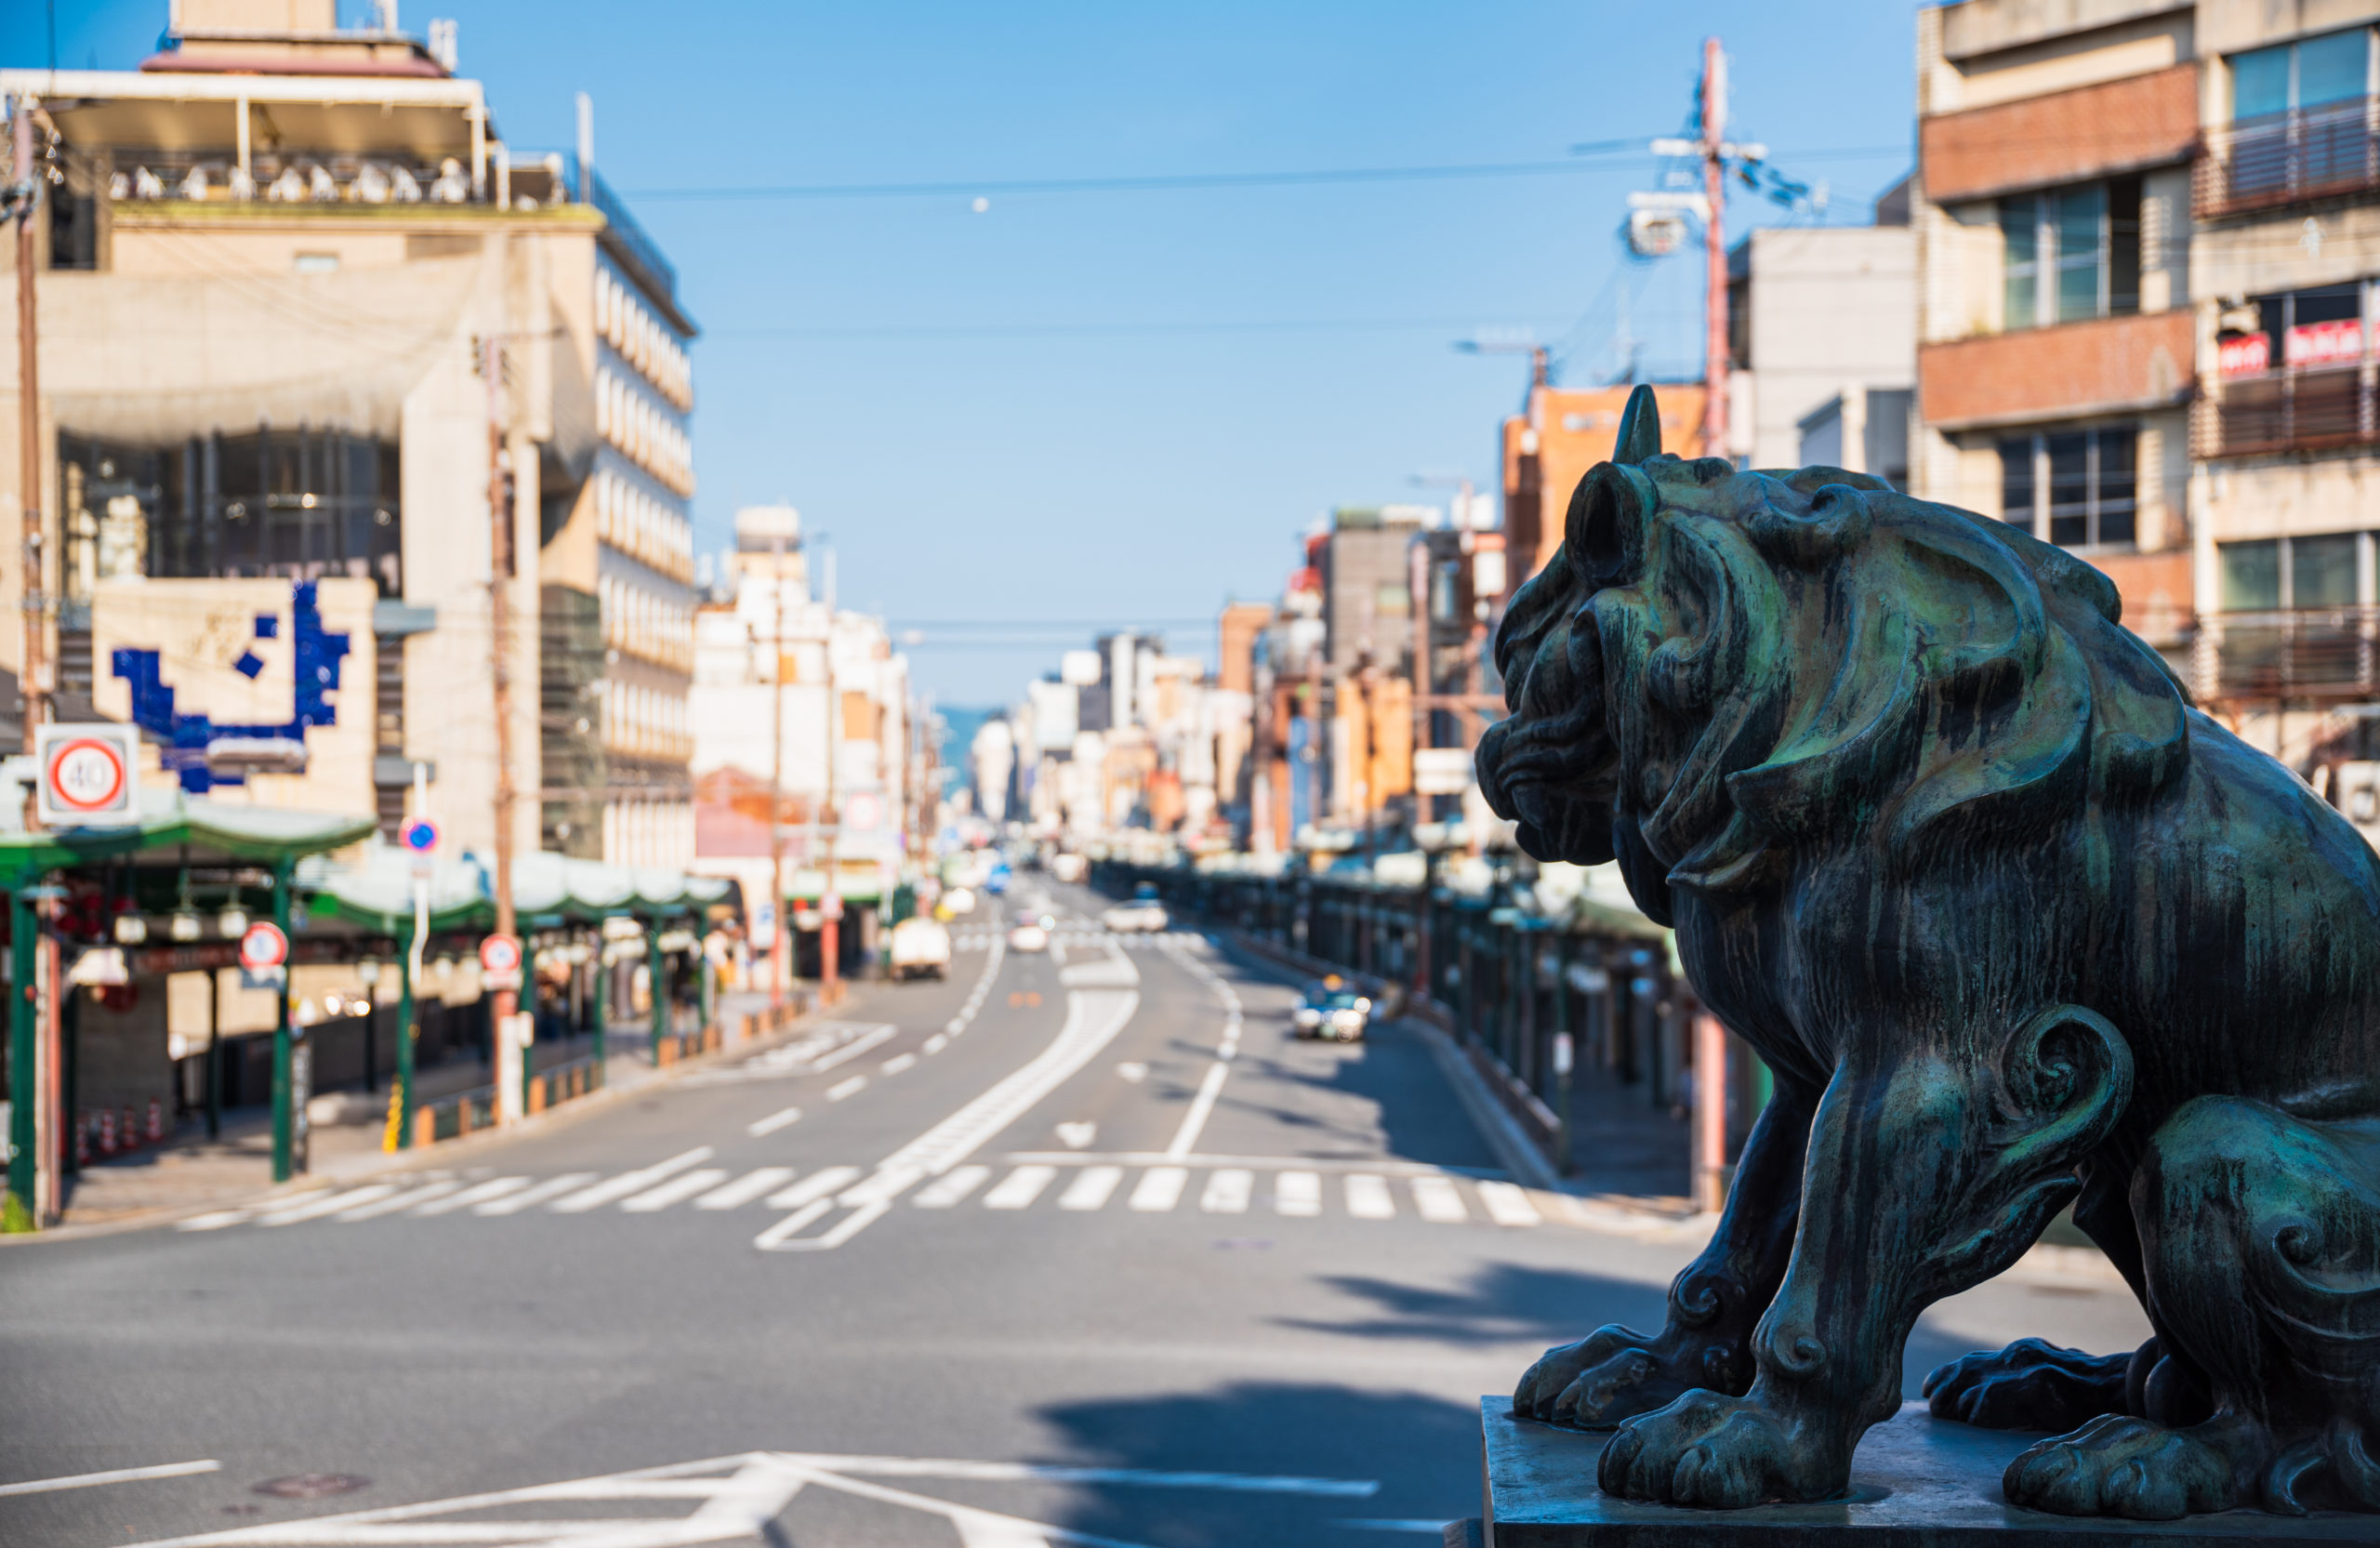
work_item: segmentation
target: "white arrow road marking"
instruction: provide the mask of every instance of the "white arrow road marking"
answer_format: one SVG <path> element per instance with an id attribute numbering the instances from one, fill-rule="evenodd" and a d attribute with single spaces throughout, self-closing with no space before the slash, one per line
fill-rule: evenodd
<path id="1" fill-rule="evenodd" d="M 1095 1140 L 1097 1125 L 1090 1121 L 1068 1121 L 1055 1125 L 1055 1132 L 1062 1144 L 1074 1150 L 1087 1150 Z"/>
<path id="2" fill-rule="evenodd" d="M 0 1485 L 0 1497 L 60 1491 L 116 1483 L 205 1474 L 219 1471 L 220 1462 L 211 1460 L 113 1470 Z"/>

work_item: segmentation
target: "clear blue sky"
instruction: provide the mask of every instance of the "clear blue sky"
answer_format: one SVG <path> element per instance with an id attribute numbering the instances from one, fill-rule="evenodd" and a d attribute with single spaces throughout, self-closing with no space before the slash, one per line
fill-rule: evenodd
<path id="1" fill-rule="evenodd" d="M 797 185 L 999 181 L 1564 161 L 1572 145 L 1681 129 L 1704 34 L 1721 34 L 1732 58 L 1737 131 L 1767 142 L 1780 169 L 1831 182 L 1835 219 L 1857 219 L 1911 160 L 1914 7 L 1906 0 L 1831 0 L 1827 4 L 561 4 L 405 0 L 401 21 L 417 33 L 434 13 L 458 17 L 462 73 L 486 80 L 502 134 L 523 149 L 569 145 L 576 90 L 597 101 L 597 165 L 673 256 L 696 319 L 698 542 L 719 548 L 737 503 L 789 498 L 839 549 L 842 600 L 906 620 L 1209 618 L 1225 599 L 1276 592 L 1304 527 L 1330 506 L 1446 497 L 1408 482 L 1415 472 L 1464 472 L 1493 487 L 1496 421 L 1518 401 L 1523 363 L 1456 352 L 1453 340 L 1488 329 L 1569 340 L 1567 380 L 1592 382 L 1609 361 L 1625 192 L 1654 184 L 1650 156 L 1601 157 L 1581 174 L 1151 192 L 1006 193 L 840 199 L 661 199 L 663 191 Z M 1699 283 L 1691 255 L 1633 270 L 1633 325 L 1656 376 L 1699 373 Z M 1055 660 L 1055 646 L 928 645 L 911 651 L 919 683 L 948 704 L 1004 702 Z M 57 5 L 58 63 L 130 68 L 165 26 L 165 0 L 94 4 Z M 42 0 L 0 5 L 0 60 L 46 62 Z M 1211 650 L 1211 629 L 1173 628 L 1180 646 Z M 1767 207 L 1738 196 L 1731 230 Z"/>

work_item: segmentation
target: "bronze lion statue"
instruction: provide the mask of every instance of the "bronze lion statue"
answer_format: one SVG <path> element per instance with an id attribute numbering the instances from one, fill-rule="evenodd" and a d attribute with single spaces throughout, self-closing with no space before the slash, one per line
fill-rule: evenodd
<path id="1" fill-rule="evenodd" d="M 2380 857 L 2295 775 L 2201 714 L 2157 653 L 2121 626 L 2118 594 L 2102 574 L 2015 528 L 1832 468 L 1766 473 L 1662 455 L 1650 390 L 1638 389 L 1611 460 L 1580 481 L 1557 558 L 1515 594 L 1495 645 L 1511 712 L 1478 748 L 1481 787 L 1539 859 L 1619 864 L 1639 906 L 1669 925 L 1698 995 L 1776 1075 L 1712 1243 L 1674 1282 L 1658 1334 L 1611 1327 L 1544 1355 L 1518 1383 L 1517 1414 L 1585 1428 L 1619 1427 L 1598 1463 L 1604 1489 L 1632 1498 L 1727 1508 L 1840 1494 L 1860 1436 L 1900 1405 L 1904 1343 L 1924 1307 L 2006 1269 L 2064 1206 L 2126 1277 L 2155 1331 L 2140 1351 L 2098 1358 L 2031 1340 L 1943 1367 L 1926 1383 L 1933 1413 L 1983 1426 L 2072 1432 L 2031 1447 L 2005 1473 L 2010 1502 L 2052 1512 L 2160 1519 L 2233 1507 L 2380 1509 Z"/>

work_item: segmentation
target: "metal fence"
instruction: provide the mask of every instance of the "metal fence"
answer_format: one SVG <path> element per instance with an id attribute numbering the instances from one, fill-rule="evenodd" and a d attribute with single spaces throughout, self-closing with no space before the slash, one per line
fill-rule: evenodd
<path id="1" fill-rule="evenodd" d="M 2380 189 L 2380 98 L 2368 98 L 2243 119 L 2209 131 L 2193 176 L 2193 212 L 2202 218 L 2241 214 L 2314 199 L 2341 196 Z"/>

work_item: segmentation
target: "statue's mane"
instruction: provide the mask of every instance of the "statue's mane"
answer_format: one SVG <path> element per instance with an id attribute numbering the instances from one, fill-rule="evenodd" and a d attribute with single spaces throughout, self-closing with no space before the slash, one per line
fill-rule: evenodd
<path id="1" fill-rule="evenodd" d="M 1724 459 L 1684 460 L 1656 453 L 1636 465 L 1668 509 L 1726 520 L 1805 615 L 1770 621 L 1793 632 L 1793 659 L 1774 682 L 1741 682 L 1733 692 L 1778 697 L 1759 709 L 1778 731 L 1768 756 L 1725 777 L 1734 818 L 1672 880 L 1715 888 L 1751 876 L 1760 852 L 1834 841 L 1859 830 L 1889 858 L 1908 864 L 2046 833 L 2089 806 L 2133 807 L 2163 791 L 2188 761 L 2188 695 L 2159 654 L 2121 625 L 2121 597 L 2103 573 L 2010 525 L 1911 496 L 1871 476 L 1821 466 L 1759 475 L 1792 494 L 1742 501 L 1745 482 Z M 1729 480 L 1737 498 L 1713 500 Z"/>

